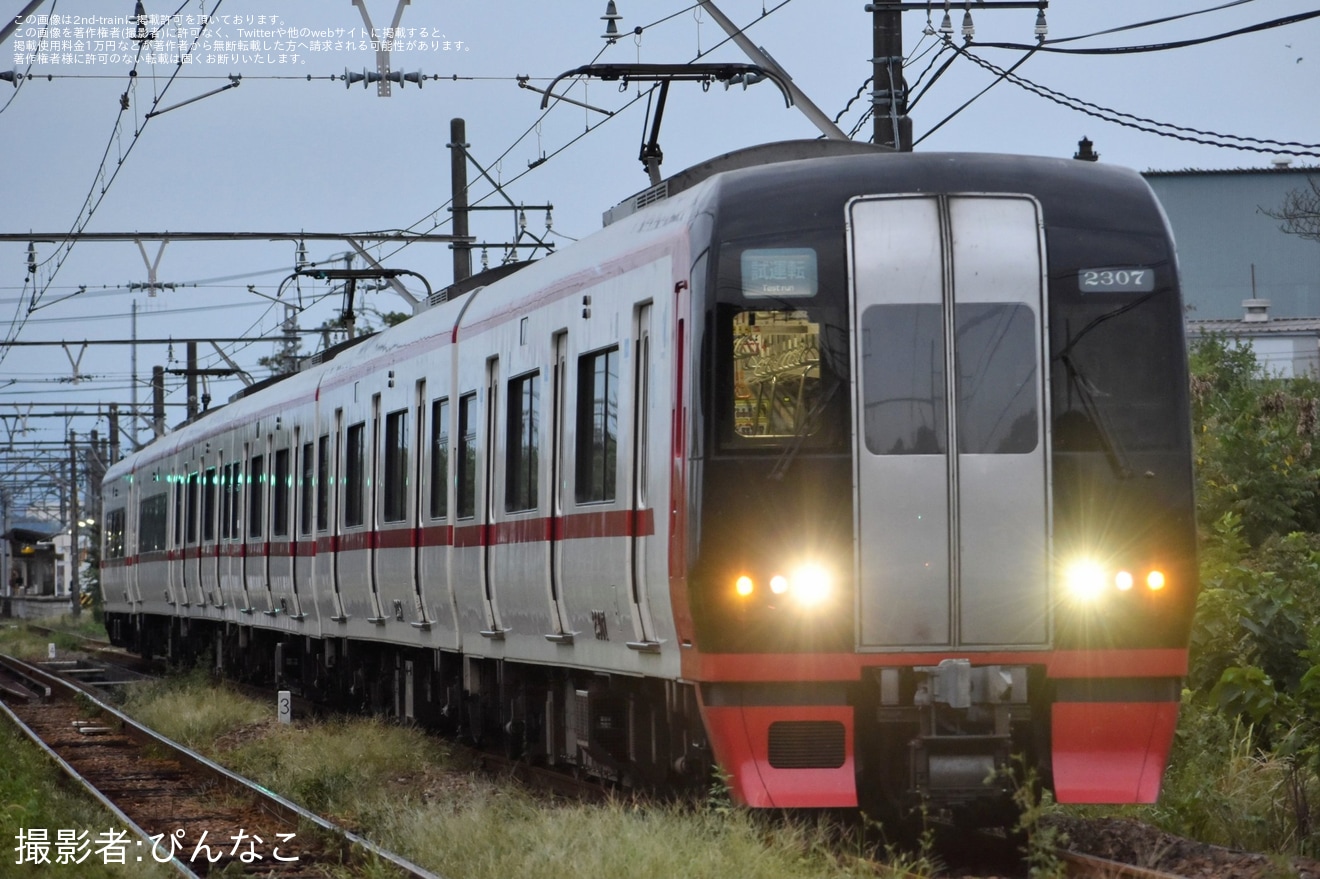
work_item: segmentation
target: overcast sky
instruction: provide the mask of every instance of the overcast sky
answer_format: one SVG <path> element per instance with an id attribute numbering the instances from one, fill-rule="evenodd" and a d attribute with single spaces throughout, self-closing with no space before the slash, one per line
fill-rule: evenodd
<path id="1" fill-rule="evenodd" d="M 342 0 L 146 0 L 148 14 L 178 13 L 185 30 L 205 12 L 216 16 L 173 82 L 174 59 L 144 57 L 130 81 L 136 51 L 130 0 L 46 0 L 0 46 L 0 70 L 33 75 L 18 88 L 0 80 L 2 232 L 315 231 L 449 231 L 449 120 L 464 117 L 471 153 L 518 203 L 554 205 L 551 239 L 561 248 L 599 228 L 601 211 L 648 184 L 637 154 L 646 128 L 645 88 L 595 81 L 557 90 L 614 116 L 562 102 L 543 114 L 538 93 L 518 88 L 520 74 L 541 90 L 562 72 L 592 62 L 748 61 L 708 14 L 695 13 L 685 0 L 618 0 L 620 40 L 603 41 L 605 0 L 414 0 L 402 8 L 393 68 L 441 78 L 394 88 L 390 98 L 341 77 L 377 68 L 358 6 Z M 1101 119 L 1003 81 L 931 134 L 933 127 L 995 80 L 992 72 L 960 57 L 924 92 L 950 53 L 925 34 L 925 12 L 903 13 L 907 80 L 921 96 L 912 112 L 919 150 L 980 151 L 1071 156 L 1086 135 L 1106 162 L 1147 169 L 1264 167 L 1291 148 L 1295 165 L 1320 163 L 1320 18 L 1185 47 L 1129 54 L 1034 53 L 1015 72 L 1058 97 L 1125 114 L 1132 127 Z M 274 335 L 285 315 L 271 297 L 294 268 L 294 243 L 171 243 L 143 242 L 161 283 L 187 285 L 152 296 L 127 287 L 148 280 L 144 257 L 135 243 L 36 244 L 37 273 L 29 276 L 27 242 L 0 242 L 0 322 L 9 341 L 128 339 L 134 301 L 139 339 Z M 847 132 L 861 124 L 868 97 L 849 103 L 871 73 L 871 20 L 861 0 L 718 0 L 717 5 L 778 61 L 817 105 Z M 0 445 L 15 428 L 14 414 L 48 412 L 61 401 L 93 415 L 73 420 L 32 419 L 20 440 L 53 439 L 109 425 L 93 403 L 131 400 L 130 348 L 90 346 L 81 356 L 77 386 L 69 357 L 60 348 L 0 348 Z M 673 84 L 659 137 L 667 174 L 726 151 L 766 141 L 816 137 L 818 130 L 767 81 L 748 88 Z M 1047 12 L 1050 40 L 1081 36 L 1198 10 L 1206 14 L 1050 45 L 1073 49 L 1165 44 L 1209 37 L 1316 10 L 1300 0 L 1053 1 Z M 1004 69 L 1025 53 L 978 43 L 1034 44 L 1035 9 L 985 9 L 973 4 L 973 54 Z M 377 248 L 387 265 L 420 273 L 438 290 L 451 280 L 451 256 L 446 244 Z M 340 305 L 324 283 L 302 281 L 300 326 L 318 326 Z M 138 400 L 146 404 L 151 366 L 183 367 L 184 346 L 140 345 Z M 1171 125 L 1197 140 L 1258 144 L 1243 137 L 1302 145 L 1260 152 L 1224 148 L 1139 130 Z M 513 214 L 474 214 L 473 233 L 485 241 L 508 241 L 515 231 Z M 152 22 L 153 46 L 168 56 L 192 46 L 193 32 Z M 275 350 L 266 342 L 224 347 L 259 378 L 256 359 Z M 389 28 L 401 0 L 363 0 L 374 26 Z M 308 259 L 341 267 L 344 244 L 311 241 Z M 367 310 L 407 310 L 402 298 L 386 291 L 366 295 Z M 241 85 L 145 120 L 154 103 L 159 111 L 220 87 L 239 73 Z M 218 403 L 239 387 L 237 380 L 221 380 L 209 388 Z M 528 230 L 545 236 L 545 212 L 528 211 Z M 954 40 L 962 46 L 963 4 L 953 4 Z M 474 202 L 493 189 L 471 168 Z M 8 24 L 28 0 L 0 0 Z M 42 40 L 37 15 L 64 19 Z M 183 403 L 182 379 L 170 378 L 169 403 Z M 204 347 L 202 366 L 225 365 Z M 931 23 L 939 28 L 944 4 L 935 3 Z"/>

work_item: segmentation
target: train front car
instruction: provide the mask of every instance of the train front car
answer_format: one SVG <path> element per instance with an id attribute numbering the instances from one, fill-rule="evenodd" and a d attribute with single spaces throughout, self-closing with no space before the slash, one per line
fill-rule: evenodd
<path id="1" fill-rule="evenodd" d="M 1175 253 L 1162 211 L 1138 174 L 1083 162 L 1001 156 L 881 154 L 764 166 L 725 175 L 711 199 L 710 247 L 693 272 L 694 354 L 701 361 L 695 397 L 688 537 L 694 643 L 684 656 L 684 676 L 696 681 L 715 756 L 740 800 L 762 807 L 828 807 L 924 801 L 937 808 L 973 808 L 1002 801 L 1015 755 L 1023 757 L 1062 802 L 1149 802 L 1156 797 L 1173 734 L 1197 585 L 1186 364 Z"/>

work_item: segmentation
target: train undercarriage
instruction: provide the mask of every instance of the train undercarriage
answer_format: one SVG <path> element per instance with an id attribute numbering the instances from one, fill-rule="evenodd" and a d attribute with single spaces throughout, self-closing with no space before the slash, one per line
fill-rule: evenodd
<path id="1" fill-rule="evenodd" d="M 691 684 L 466 656 L 454 652 L 334 638 L 315 638 L 223 622 L 109 613 L 106 626 L 115 645 L 184 666 L 206 663 L 226 679 L 293 692 L 330 711 L 386 716 L 459 737 L 463 742 L 536 765 L 603 780 L 618 787 L 700 793 L 715 781 L 715 761 Z M 977 823 L 997 823 L 1010 816 L 1015 757 L 1034 767 L 1048 747 L 1032 717 L 1048 716 L 1048 707 L 1037 704 L 1045 690 L 1042 670 L 1020 666 L 972 666 L 965 660 L 948 660 L 930 667 L 871 669 L 862 681 L 841 688 L 841 698 L 852 706 L 857 803 L 869 815 L 896 815 L 923 808 Z M 772 733 L 768 763 L 793 757 L 776 756 Z M 810 757 L 801 767 L 804 775 L 818 768 Z M 820 741 L 795 747 L 820 750 Z"/>
<path id="2" fill-rule="evenodd" d="M 455 652 L 339 638 L 314 638 L 231 623 L 108 613 L 107 626 L 113 643 L 147 657 L 160 657 L 181 665 L 208 663 L 225 679 L 290 691 L 329 711 L 386 716 L 452 735 L 475 747 L 496 750 L 505 756 L 630 788 L 701 791 L 710 782 L 713 765 L 692 686 L 658 679 L 609 674 L 462 655 Z"/>

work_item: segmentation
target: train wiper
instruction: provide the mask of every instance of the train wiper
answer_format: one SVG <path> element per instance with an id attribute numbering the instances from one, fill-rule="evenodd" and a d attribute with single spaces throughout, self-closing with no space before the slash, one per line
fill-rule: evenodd
<path id="1" fill-rule="evenodd" d="M 767 479 L 778 481 L 782 479 L 808 436 L 814 431 L 818 417 L 824 412 L 826 407 L 843 382 L 835 377 L 830 385 L 819 396 L 799 421 L 794 435 L 767 475 Z"/>
<path id="2" fill-rule="evenodd" d="M 1132 477 L 1132 471 L 1127 453 L 1104 412 L 1098 404 L 1096 398 L 1104 394 L 1085 375 L 1073 360 L 1072 351 L 1082 339 L 1099 326 L 1144 304 L 1156 296 L 1163 288 L 1157 288 L 1118 308 L 1093 319 L 1074 335 L 1056 358 L 1063 363 L 1068 374 L 1070 384 L 1077 389 L 1084 411 L 1094 426 L 1108 460 L 1119 478 L 1126 479 Z"/>
<path id="3" fill-rule="evenodd" d="M 1132 471 L 1127 453 L 1112 427 L 1105 412 L 1097 403 L 1097 397 L 1103 394 L 1085 375 L 1072 359 L 1069 345 L 1058 357 L 1067 371 L 1070 384 L 1076 388 L 1083 408 L 1095 429 L 1106 457 L 1119 479 L 1129 479 L 1132 475 Z"/>

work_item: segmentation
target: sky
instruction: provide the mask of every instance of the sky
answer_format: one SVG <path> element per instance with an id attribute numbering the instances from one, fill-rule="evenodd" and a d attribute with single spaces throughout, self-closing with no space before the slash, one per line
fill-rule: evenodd
<path id="1" fill-rule="evenodd" d="M 637 154 L 648 130 L 646 84 L 564 80 L 555 91 L 591 108 L 560 101 L 542 112 L 538 90 L 563 73 L 588 63 L 750 62 L 710 16 L 683 0 L 617 0 L 619 40 L 604 40 L 606 0 L 145 0 L 153 39 L 139 61 L 131 0 L 44 0 L 0 45 L 0 235 L 53 235 L 32 245 L 36 272 L 29 272 L 29 240 L 0 241 L 0 341 L 70 343 L 0 347 L 0 468 L 54 452 L 26 444 L 108 432 L 108 403 L 126 411 L 134 396 L 147 413 L 151 368 L 183 369 L 186 346 L 153 340 L 276 337 L 292 302 L 301 328 L 314 328 L 335 316 L 343 296 L 324 281 L 290 278 L 299 254 L 294 242 L 66 242 L 68 232 L 362 232 L 378 230 L 449 233 L 450 119 L 464 118 L 471 157 L 502 187 L 503 197 L 469 164 L 473 203 L 554 205 L 548 233 L 544 208 L 527 210 L 527 230 L 563 248 L 600 227 L 602 211 L 649 184 Z M 1036 88 L 997 77 L 965 55 L 934 76 L 955 52 L 927 33 L 926 11 L 903 12 L 903 41 L 917 149 L 1071 156 L 1087 136 L 1103 161 L 1147 171 L 1320 164 L 1320 17 L 1162 51 L 1096 54 L 1036 51 L 1013 71 Z M 867 94 L 857 97 L 871 73 L 871 17 L 860 0 L 715 0 L 719 9 L 780 64 L 813 102 L 860 140 L 871 136 Z M 1317 10 L 1301 0 L 1052 0 L 1046 48 L 1135 47 L 1194 41 Z M 659 136 L 665 176 L 730 150 L 765 142 L 819 136 L 817 128 L 768 81 L 745 88 L 683 82 L 671 86 Z M 954 44 L 1002 70 L 1020 62 L 1035 39 L 1036 9 L 989 8 L 971 3 L 975 35 L 966 46 L 960 33 L 966 3 L 951 8 Z M 414 294 L 447 286 L 453 274 L 447 243 L 370 247 L 382 264 L 416 274 L 403 279 Z M 376 85 L 343 79 L 377 70 L 361 8 L 377 30 L 400 24 L 390 66 L 428 77 L 379 97 Z M 508 242 L 516 235 L 516 211 L 474 212 L 471 231 L 481 242 Z M 223 343 L 236 364 L 260 379 L 275 342 Z M 359 316 L 379 326 L 378 313 L 410 310 L 404 299 L 389 290 L 359 292 Z M 340 241 L 307 241 L 307 261 L 342 268 L 348 247 Z M 167 379 L 168 423 L 183 420 L 183 378 Z M 217 405 L 242 386 L 238 378 L 213 378 L 206 389 Z M 30 0 L 0 0 L 6 27 Z M 201 345 L 200 367 L 227 366 L 210 345 Z M 121 429 L 146 442 L 150 429 L 125 417 Z M 150 261 L 164 290 L 145 291 Z M 929 23 L 938 30 L 945 8 L 936 2 Z M 1176 20 L 1106 33 L 1158 17 Z M 486 258 L 497 266 L 506 252 L 491 246 Z M 138 338 L 137 347 L 95 343 Z M 1245 151 L 1196 141 L 1260 147 Z"/>

